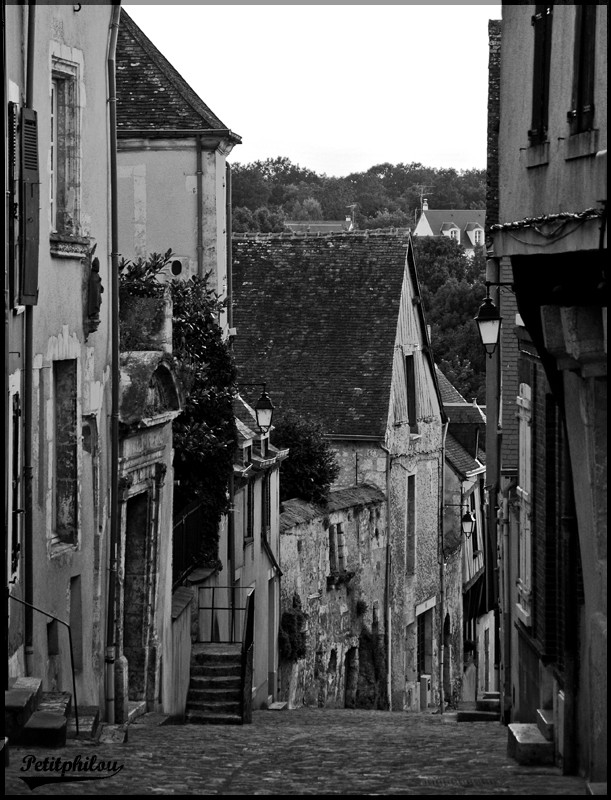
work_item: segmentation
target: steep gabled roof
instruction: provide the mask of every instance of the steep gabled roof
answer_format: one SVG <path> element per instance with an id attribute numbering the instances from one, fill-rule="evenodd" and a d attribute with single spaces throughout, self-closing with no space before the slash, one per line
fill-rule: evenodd
<path id="1" fill-rule="evenodd" d="M 462 231 L 471 230 L 478 226 L 483 228 L 485 223 L 485 210 L 471 209 L 429 209 L 422 212 L 422 216 L 426 218 L 434 235 L 439 235 L 445 226 L 451 227 L 455 225 Z"/>
<path id="2" fill-rule="evenodd" d="M 160 136 L 169 131 L 197 131 L 208 130 L 222 133 L 236 143 L 241 141 L 240 137 L 230 131 L 192 89 L 177 71 L 145 35 L 127 13 L 122 8 L 118 35 L 116 58 L 117 108 L 117 136 L 122 137 L 139 135 Z"/>
<path id="3" fill-rule="evenodd" d="M 471 473 L 478 471 L 483 471 L 484 467 L 483 463 L 471 456 L 463 446 L 456 440 L 452 434 L 448 432 L 446 439 L 446 458 L 456 472 L 464 478 Z"/>
<path id="4" fill-rule="evenodd" d="M 286 237 L 282 235 L 257 238 L 233 236 L 233 278 L 234 324 L 237 330 L 234 348 L 239 373 L 244 381 L 264 381 L 279 414 L 291 410 L 321 420 L 325 434 L 384 438 L 388 417 L 394 349 L 407 255 L 408 239 L 391 234 L 371 236 L 348 233 L 317 236 Z"/>
<path id="5" fill-rule="evenodd" d="M 436 364 L 435 369 L 439 385 L 442 401 L 445 405 L 451 403 L 461 403 L 468 404 L 465 399 L 458 391 L 440 369 Z"/>

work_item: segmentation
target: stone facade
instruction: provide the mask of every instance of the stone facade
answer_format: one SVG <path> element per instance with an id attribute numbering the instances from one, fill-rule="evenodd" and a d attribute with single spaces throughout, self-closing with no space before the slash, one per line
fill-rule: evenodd
<path id="1" fill-rule="evenodd" d="M 282 610 L 291 609 L 296 595 L 306 616 L 306 655 L 296 662 L 284 661 L 281 665 L 281 696 L 293 708 L 300 706 L 385 708 L 387 693 L 384 644 L 385 625 L 384 614 L 388 546 L 385 496 L 382 491 L 370 485 L 363 484 L 349 489 L 337 489 L 331 493 L 328 508 L 322 508 L 297 500 L 285 501 L 281 516 Z"/>

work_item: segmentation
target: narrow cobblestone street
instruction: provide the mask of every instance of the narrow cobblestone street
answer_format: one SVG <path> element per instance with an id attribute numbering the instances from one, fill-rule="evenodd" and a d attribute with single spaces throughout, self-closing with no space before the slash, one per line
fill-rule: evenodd
<path id="1" fill-rule="evenodd" d="M 5 783 L 6 794 L 84 795 L 88 794 L 189 795 L 497 795 L 585 795 L 586 781 L 576 776 L 562 776 L 559 768 L 521 766 L 507 756 L 507 730 L 502 724 L 489 722 L 457 723 L 454 714 L 412 713 L 408 714 L 358 710 L 301 709 L 289 711 L 255 711 L 251 725 L 239 726 L 208 725 L 160 726 L 145 717 L 129 726 L 127 742 L 90 744 L 75 740 L 56 750 L 11 748 Z M 119 772 L 103 779 L 45 784 L 31 789 L 21 778 L 50 777 L 59 773 L 35 768 L 34 758 L 27 773 L 23 768 L 28 754 L 53 766 L 51 759 L 72 760 L 80 756 L 81 763 L 115 762 Z"/>

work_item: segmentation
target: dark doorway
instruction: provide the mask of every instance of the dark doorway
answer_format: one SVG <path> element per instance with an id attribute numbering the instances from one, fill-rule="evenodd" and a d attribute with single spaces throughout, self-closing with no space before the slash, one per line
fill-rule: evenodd
<path id="1" fill-rule="evenodd" d="M 128 662 L 128 697 L 130 701 L 146 699 L 146 682 L 147 666 L 146 661 L 148 630 L 147 607 L 146 550 L 149 526 L 149 493 L 142 493 L 128 499 L 126 508 L 124 598 L 124 614 L 123 653 Z"/>

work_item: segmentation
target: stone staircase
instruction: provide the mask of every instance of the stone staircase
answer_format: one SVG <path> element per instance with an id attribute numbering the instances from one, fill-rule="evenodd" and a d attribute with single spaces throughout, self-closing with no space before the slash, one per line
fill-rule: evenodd
<path id="1" fill-rule="evenodd" d="M 73 712 L 71 694 L 67 692 L 42 692 L 42 681 L 34 677 L 18 677 L 9 679 L 9 688 L 5 692 L 5 732 L 9 744 L 27 746 L 64 747 L 68 739 L 77 737 L 76 719 Z M 97 707 L 79 708 L 78 715 L 79 719 L 78 732 L 79 738 L 95 738 L 99 725 L 99 712 Z"/>
<path id="2" fill-rule="evenodd" d="M 508 728 L 508 755 L 516 760 L 520 765 L 540 765 L 555 764 L 554 728 L 552 711 L 545 709 L 537 709 L 537 723 L 509 723 Z"/>
<path id="3" fill-rule="evenodd" d="M 457 711 L 456 722 L 479 722 L 483 721 L 492 722 L 496 722 L 500 721 L 500 692 L 484 692 L 482 698 L 474 702 L 461 702 Z"/>
<path id="4" fill-rule="evenodd" d="M 192 649 L 190 673 L 190 682 L 187 699 L 185 722 L 192 724 L 243 724 L 244 720 L 242 705 L 241 671 L 241 644 L 194 644 Z"/>

